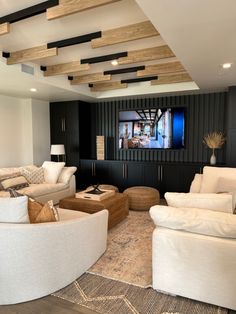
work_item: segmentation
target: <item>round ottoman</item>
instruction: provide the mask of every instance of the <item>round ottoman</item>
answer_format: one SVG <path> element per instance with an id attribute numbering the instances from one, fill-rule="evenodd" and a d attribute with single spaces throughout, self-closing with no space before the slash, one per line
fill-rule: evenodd
<path id="1" fill-rule="evenodd" d="M 154 188 L 143 186 L 134 186 L 136 187 L 127 188 L 123 193 L 128 195 L 129 203 L 129 209 L 134 210 L 149 210 L 151 206 L 159 204 L 160 200 L 160 195 L 158 190 Z"/>
<path id="2" fill-rule="evenodd" d="M 101 190 L 114 190 L 115 192 L 119 192 L 119 190 L 116 186 L 104 184 L 101 184 L 97 187 Z M 93 186 L 89 186 L 87 189 L 93 188 Z"/>

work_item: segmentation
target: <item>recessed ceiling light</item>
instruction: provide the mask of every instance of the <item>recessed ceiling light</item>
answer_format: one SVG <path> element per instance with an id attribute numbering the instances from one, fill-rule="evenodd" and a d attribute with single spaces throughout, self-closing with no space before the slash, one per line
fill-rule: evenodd
<path id="1" fill-rule="evenodd" d="M 30 88 L 30 91 L 33 92 L 37 92 L 37 89 L 35 88 Z"/>
<path id="2" fill-rule="evenodd" d="M 111 63 L 113 66 L 117 66 L 118 65 L 118 61 L 115 59 L 116 60 L 112 60 Z"/>
<path id="3" fill-rule="evenodd" d="M 232 65 L 232 63 L 225 63 L 222 65 L 223 69 L 227 69 L 231 67 Z"/>

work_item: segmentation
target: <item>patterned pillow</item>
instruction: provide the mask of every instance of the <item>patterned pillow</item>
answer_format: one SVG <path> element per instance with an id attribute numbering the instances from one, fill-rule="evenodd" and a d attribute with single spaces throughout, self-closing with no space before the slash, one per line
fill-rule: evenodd
<path id="1" fill-rule="evenodd" d="M 1 180 L 1 184 L 4 190 L 9 190 L 7 189 L 12 188 L 16 190 L 17 190 L 21 189 L 25 187 L 28 187 L 29 185 L 25 177 L 21 176 L 16 176 L 18 177 L 8 178 Z"/>
<path id="2" fill-rule="evenodd" d="M 4 187 L 2 186 L 2 182 L 7 179 L 14 178 L 21 175 L 19 171 L 18 173 L 7 174 L 3 175 L 0 176 L 0 191 L 4 190 Z"/>
<path id="3" fill-rule="evenodd" d="M 41 167 L 35 170 L 31 170 L 31 171 L 24 168 L 21 170 L 21 174 L 25 177 L 28 182 L 28 183 L 33 184 L 40 184 L 45 182 L 44 179 L 44 169 Z"/>

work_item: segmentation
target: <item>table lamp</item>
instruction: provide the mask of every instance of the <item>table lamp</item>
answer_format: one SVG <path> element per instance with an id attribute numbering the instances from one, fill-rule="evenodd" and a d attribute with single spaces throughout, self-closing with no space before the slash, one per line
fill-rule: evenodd
<path id="1" fill-rule="evenodd" d="M 58 163 L 60 160 L 60 155 L 65 155 L 65 148 L 63 144 L 54 144 L 56 145 L 51 145 L 51 150 L 50 154 L 53 155 L 57 155 Z"/>

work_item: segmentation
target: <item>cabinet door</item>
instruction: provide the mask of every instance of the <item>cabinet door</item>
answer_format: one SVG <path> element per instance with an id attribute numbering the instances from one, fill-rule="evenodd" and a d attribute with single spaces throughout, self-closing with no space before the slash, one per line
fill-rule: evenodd
<path id="1" fill-rule="evenodd" d="M 65 144 L 66 139 L 65 134 L 65 123 L 66 115 L 64 103 L 51 103 L 50 106 L 50 119 L 51 139 L 51 144 Z"/>
<path id="2" fill-rule="evenodd" d="M 80 165 L 77 177 L 78 177 L 77 182 L 77 186 L 79 189 L 83 189 L 87 188 L 90 184 L 94 184 L 94 162 L 93 160 L 80 160 Z"/>
<path id="3" fill-rule="evenodd" d="M 142 167 L 143 169 L 143 185 L 146 186 L 152 187 L 158 189 L 160 189 L 161 182 L 162 166 L 159 165 L 155 163 L 143 163 Z"/>
<path id="4" fill-rule="evenodd" d="M 162 186 L 164 191 L 167 192 L 189 192 L 190 186 L 195 174 L 196 173 L 200 173 L 200 165 L 184 165 L 176 164 L 178 165 L 170 164 L 168 165 L 163 165 L 163 182 Z"/>
<path id="5" fill-rule="evenodd" d="M 78 103 L 77 101 L 75 102 L 66 102 L 65 105 L 65 109 L 66 115 L 64 128 L 65 130 L 66 141 L 65 139 L 66 159 L 66 164 L 69 166 L 78 166 L 79 164 L 79 157 L 80 159 L 79 152 L 79 110 Z"/>

